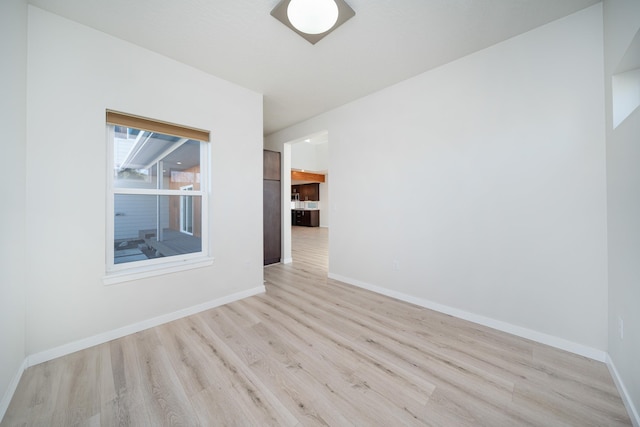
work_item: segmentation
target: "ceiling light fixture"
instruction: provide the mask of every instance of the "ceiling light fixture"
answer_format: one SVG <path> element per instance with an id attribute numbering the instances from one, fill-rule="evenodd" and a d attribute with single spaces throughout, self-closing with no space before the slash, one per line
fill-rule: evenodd
<path id="1" fill-rule="evenodd" d="M 356 14 L 353 9 L 342 0 L 283 0 L 271 11 L 271 15 L 304 38 L 312 44 L 316 43 Z"/>
<path id="2" fill-rule="evenodd" d="M 335 25 L 338 17 L 338 7 L 334 0 L 291 0 L 287 8 L 287 16 L 292 25 L 298 30 L 307 34 L 318 34 L 326 32 Z"/>

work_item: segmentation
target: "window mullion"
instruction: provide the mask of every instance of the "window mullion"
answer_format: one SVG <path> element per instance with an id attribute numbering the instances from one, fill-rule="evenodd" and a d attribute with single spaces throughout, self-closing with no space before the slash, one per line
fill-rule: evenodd
<path id="1" fill-rule="evenodd" d="M 178 190 L 164 189 L 160 190 L 154 189 L 123 188 L 117 188 L 113 190 L 114 195 L 115 194 L 146 195 L 162 195 L 166 196 L 177 195 L 185 195 L 186 190 Z M 204 191 L 198 190 L 189 190 L 188 195 L 191 196 L 204 196 Z"/>
<path id="2" fill-rule="evenodd" d="M 163 232 L 161 222 L 161 197 L 159 194 L 156 198 L 156 235 L 158 241 L 164 241 Z M 163 166 L 164 164 L 162 160 L 159 160 L 156 165 L 157 175 L 157 184 L 156 188 L 159 190 L 163 190 L 163 183 L 164 177 Z"/>

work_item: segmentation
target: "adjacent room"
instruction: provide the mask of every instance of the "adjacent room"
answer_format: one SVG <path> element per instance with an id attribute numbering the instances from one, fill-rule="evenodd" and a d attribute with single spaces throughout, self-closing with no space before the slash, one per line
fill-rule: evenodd
<path id="1" fill-rule="evenodd" d="M 640 426 L 640 122 L 640 0 L 462 0 L 271 0 L 265 1 L 7 0 L 0 3 L 1 107 L 5 156 L 0 267 L 0 425 L 231 425 Z"/>

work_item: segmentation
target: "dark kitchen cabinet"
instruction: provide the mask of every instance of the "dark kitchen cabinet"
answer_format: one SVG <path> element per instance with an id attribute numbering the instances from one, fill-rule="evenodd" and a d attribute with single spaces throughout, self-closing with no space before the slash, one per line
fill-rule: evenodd
<path id="1" fill-rule="evenodd" d="M 293 209 L 292 212 L 292 225 L 304 226 L 311 227 L 319 227 L 319 210 L 311 210 Z"/>
<path id="2" fill-rule="evenodd" d="M 281 205 L 280 158 L 280 153 L 272 151 L 264 150 L 263 153 L 263 235 L 264 265 L 266 265 L 280 262 L 281 258 Z"/>
<path id="3" fill-rule="evenodd" d="M 264 150 L 263 153 L 263 179 L 266 180 L 281 181 L 280 153 L 278 152 Z"/>
<path id="4" fill-rule="evenodd" d="M 313 183 L 309 184 L 292 185 L 292 194 L 299 194 L 298 200 L 303 201 L 320 201 L 320 196 L 319 183 Z"/>

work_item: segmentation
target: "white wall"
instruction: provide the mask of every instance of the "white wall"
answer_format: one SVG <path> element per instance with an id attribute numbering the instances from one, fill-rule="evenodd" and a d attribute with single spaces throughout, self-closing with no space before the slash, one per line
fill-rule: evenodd
<path id="1" fill-rule="evenodd" d="M 321 227 L 330 227 L 330 189 L 329 176 L 328 172 L 325 176 L 325 182 L 320 184 L 320 198 L 321 202 L 320 223 Z M 316 145 L 316 159 L 318 170 L 328 171 L 330 169 L 329 160 L 329 143 L 324 143 Z"/>
<path id="2" fill-rule="evenodd" d="M 27 353 L 31 354 L 247 290 L 262 286 L 262 219 L 256 212 L 262 212 L 262 99 L 260 95 L 151 52 L 36 8 L 29 7 L 27 174 L 27 246 L 29 250 L 28 275 Z M 106 158 L 105 112 L 106 108 L 199 128 L 211 130 L 212 172 L 211 217 L 212 266 L 109 286 L 103 286 L 102 278 L 105 272 Z"/>
<path id="3" fill-rule="evenodd" d="M 331 195 L 330 274 L 348 281 L 483 319 L 576 351 L 603 359 L 607 339 L 606 203 L 603 86 L 602 5 L 597 5 L 446 65 L 267 137 L 266 144 L 270 147 L 325 129 L 330 134 Z"/>
<path id="4" fill-rule="evenodd" d="M 298 142 L 292 145 L 292 161 L 291 167 L 294 169 L 301 169 L 314 172 L 319 172 L 329 170 L 328 143 L 312 144 L 304 142 Z"/>
<path id="5" fill-rule="evenodd" d="M 2 0 L 0 4 L 0 79 L 0 122 L 3 134 L 2 138 L 3 178 L 0 182 L 0 192 L 2 199 L 0 206 L 0 234 L 2 240 L 0 250 L 0 421 L 3 416 L 18 378 L 25 355 L 25 189 L 26 113 L 27 7 L 26 0 Z"/>
<path id="6" fill-rule="evenodd" d="M 329 227 L 330 223 L 330 193 L 329 189 L 330 185 L 330 178 L 329 174 L 325 174 L 325 183 L 320 183 L 319 187 L 320 195 L 320 204 L 321 208 L 320 217 L 320 227 Z"/>
<path id="7" fill-rule="evenodd" d="M 606 103 L 607 177 L 608 189 L 609 311 L 609 333 L 608 348 L 610 356 L 628 393 L 628 402 L 634 406 L 636 424 L 640 423 L 638 415 L 640 408 L 640 213 L 640 168 L 638 162 L 640 158 L 640 108 L 636 110 L 614 129 L 612 122 L 612 97 L 611 88 L 612 76 L 635 34 L 640 28 L 640 2 L 636 0 L 606 0 L 604 4 L 604 42 Z M 618 321 L 621 317 L 624 323 L 624 338 L 620 338 Z"/>
<path id="8" fill-rule="evenodd" d="M 317 165 L 317 170 L 322 171 L 329 170 L 329 142 L 324 142 L 326 143 L 317 144 L 315 150 L 316 159 Z"/>
<path id="9" fill-rule="evenodd" d="M 299 142 L 291 145 L 291 149 L 292 153 L 291 168 L 309 171 L 319 171 L 316 152 L 316 146 L 305 142 Z"/>

